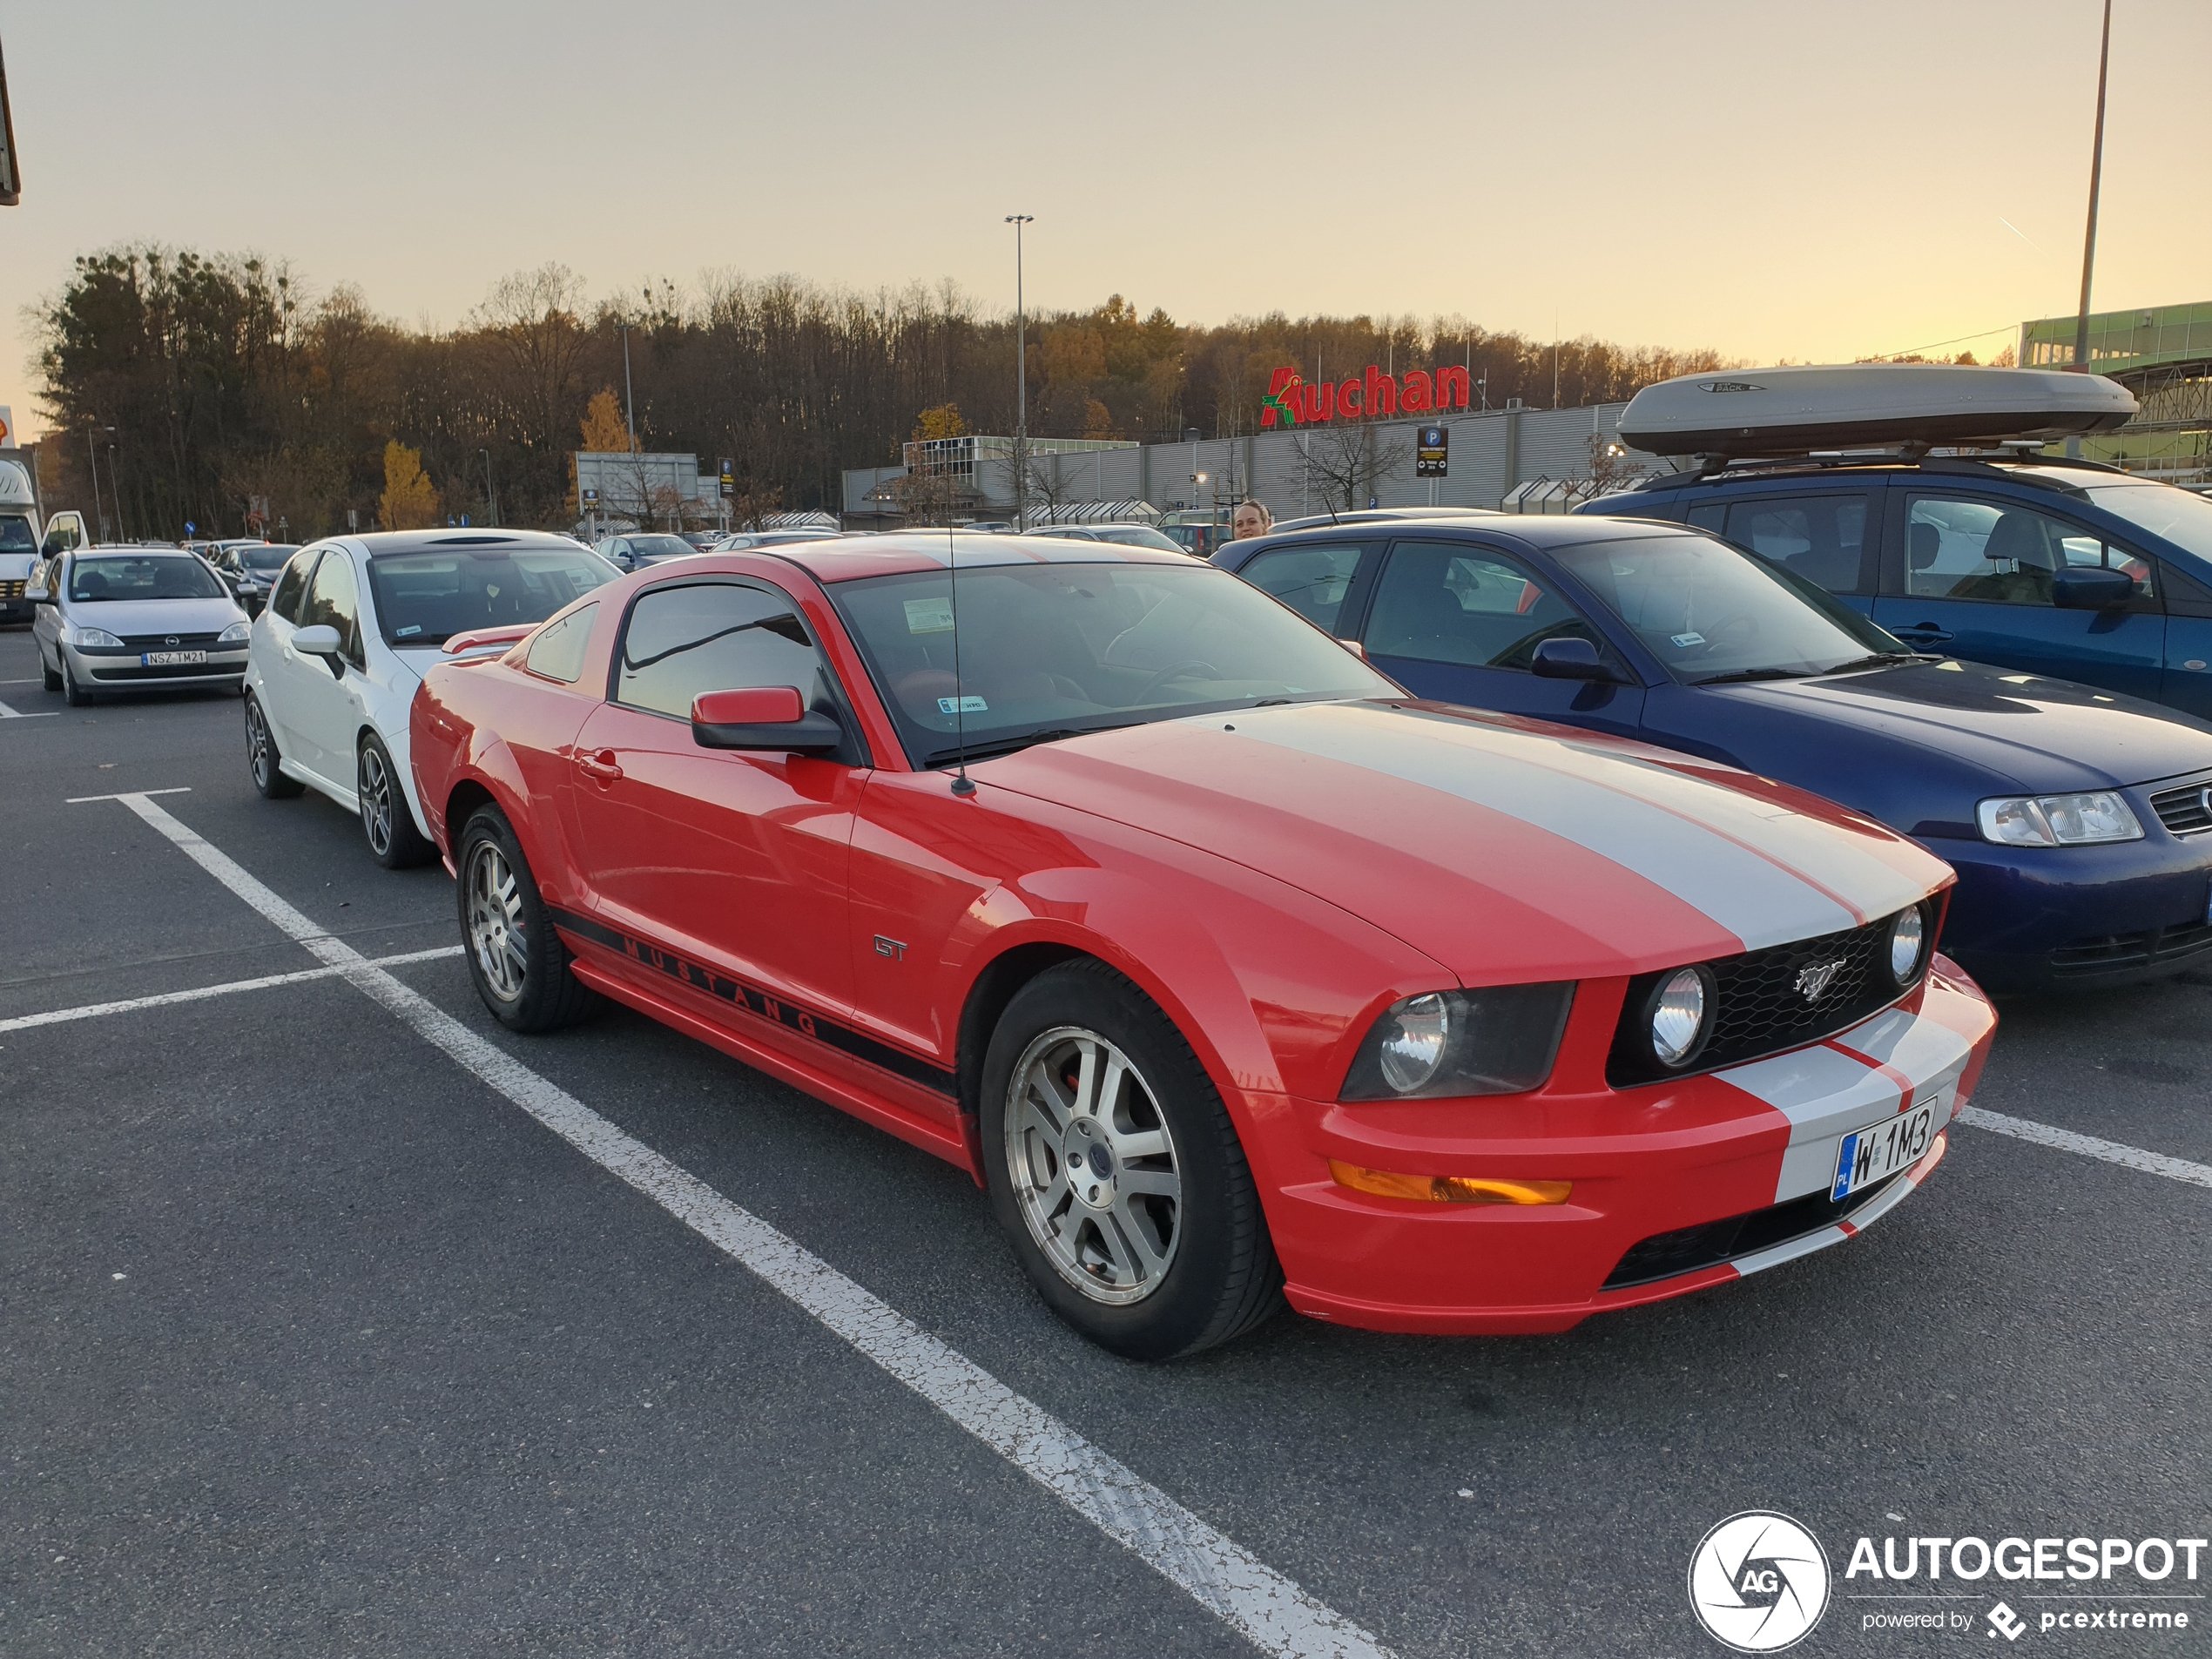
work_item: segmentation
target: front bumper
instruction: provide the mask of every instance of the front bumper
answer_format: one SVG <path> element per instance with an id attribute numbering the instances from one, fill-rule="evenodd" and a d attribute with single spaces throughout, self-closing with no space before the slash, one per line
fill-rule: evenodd
<path id="1" fill-rule="evenodd" d="M 208 648 L 204 664 L 148 666 L 140 662 L 141 651 L 84 649 L 64 643 L 58 648 L 65 653 L 81 685 L 102 691 L 157 691 L 234 687 L 244 679 L 250 646 L 245 642 L 234 647 Z"/>
<path id="2" fill-rule="evenodd" d="M 1902 1003 L 1824 1042 L 1696 1077 L 1618 1091 L 1602 1086 L 1603 1047 L 1620 1005 L 1590 995 L 1571 1019 L 1554 1082 L 1534 1096 L 1354 1106 L 1277 1096 L 1274 1105 L 1298 1123 L 1298 1151 L 1254 1162 L 1270 1187 L 1267 1211 L 1291 1305 L 1309 1316 L 1367 1329 L 1449 1334 L 1516 1334 L 1564 1331 L 1593 1313 L 1673 1297 L 1757 1271 L 1851 1238 L 1915 1190 L 1945 1155 L 1948 1123 L 1972 1094 L 1995 1028 L 1994 1012 L 1974 983 L 1939 955 L 1925 984 Z M 1825 1202 L 1842 1136 L 1912 1107 L 1933 1103 L 1938 1136 L 1918 1164 L 1837 1207 Z M 1377 1197 L 1335 1184 L 1328 1160 L 1410 1174 L 1574 1183 L 1568 1202 L 1555 1205 L 1454 1204 Z M 1597 1085 L 1576 1093 L 1577 1076 Z"/>
<path id="3" fill-rule="evenodd" d="M 1987 989 L 1999 995 L 2033 993 L 2065 987 L 2114 987 L 2165 978 L 2190 967 L 2212 965 L 2212 833 L 2177 837 L 2162 831 L 2142 801 L 2134 801 L 2148 833 L 2139 841 L 2080 847 L 2006 848 L 1982 842 L 1931 840 L 1924 843 L 1958 871 L 1940 946 Z"/>

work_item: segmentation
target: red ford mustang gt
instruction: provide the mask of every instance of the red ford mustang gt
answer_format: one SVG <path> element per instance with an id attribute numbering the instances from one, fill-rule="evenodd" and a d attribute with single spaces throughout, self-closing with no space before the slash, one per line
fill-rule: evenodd
<path id="1" fill-rule="evenodd" d="M 1951 872 L 1873 821 L 1759 778 L 1586 732 L 1417 702 L 1267 594 L 1179 555 L 1061 540 L 916 534 L 698 556 L 601 588 L 498 656 L 433 669 L 411 711 L 419 795 L 455 873 L 469 963 L 487 1007 L 513 1029 L 547 1030 L 610 996 L 961 1165 L 983 1184 L 1031 1279 L 1062 1318 L 1119 1352 L 1166 1358 L 1234 1337 L 1278 1306 L 1372 1330 L 1526 1333 L 1731 1279 L 1847 1238 L 1908 1195 L 1945 1155 L 1947 1125 L 1979 1077 L 1995 1020 L 1980 991 L 1933 949 Z"/>

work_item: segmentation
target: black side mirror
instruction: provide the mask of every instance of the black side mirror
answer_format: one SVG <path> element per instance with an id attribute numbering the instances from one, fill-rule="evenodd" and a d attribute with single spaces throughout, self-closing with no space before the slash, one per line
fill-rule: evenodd
<path id="1" fill-rule="evenodd" d="M 2101 610 L 2128 603 L 2136 593 L 2136 582 L 2124 571 L 2101 567 L 2066 568 L 2053 574 L 2051 599 L 2055 608 Z"/>
<path id="2" fill-rule="evenodd" d="M 1602 660 L 1595 644 L 1587 638 L 1563 637 L 1542 640 L 1537 646 L 1531 662 L 1531 671 L 1539 678 L 1617 684 L 1619 677 Z"/>

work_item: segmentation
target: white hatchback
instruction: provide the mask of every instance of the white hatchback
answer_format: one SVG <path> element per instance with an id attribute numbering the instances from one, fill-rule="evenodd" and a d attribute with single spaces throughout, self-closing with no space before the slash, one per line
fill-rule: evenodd
<path id="1" fill-rule="evenodd" d="M 409 706 L 427 667 L 448 655 L 502 649 L 579 596 L 621 574 L 604 559 L 569 537 L 531 531 L 455 529 L 341 536 L 305 547 L 286 564 L 253 628 L 245 681 L 247 755 L 252 782 L 266 799 L 295 796 L 310 786 L 360 815 L 371 853 L 387 868 L 426 862 L 434 854 L 409 764 Z"/>

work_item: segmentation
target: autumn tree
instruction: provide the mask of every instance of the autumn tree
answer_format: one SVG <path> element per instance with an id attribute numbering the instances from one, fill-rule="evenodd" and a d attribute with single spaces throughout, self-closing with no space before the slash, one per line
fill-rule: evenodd
<path id="1" fill-rule="evenodd" d="M 421 451 L 405 447 L 395 439 L 388 442 L 384 454 L 385 487 L 379 499 L 379 523 L 387 530 L 413 529 L 434 527 L 439 516 L 439 496 L 421 464 Z"/>
<path id="2" fill-rule="evenodd" d="M 948 403 L 920 411 L 910 441 L 916 442 L 956 438 L 967 435 L 969 428 L 956 403 Z"/>
<path id="3" fill-rule="evenodd" d="M 583 451 L 593 453 L 627 453 L 632 446 L 623 414 L 611 387 L 592 395 L 580 425 Z"/>

